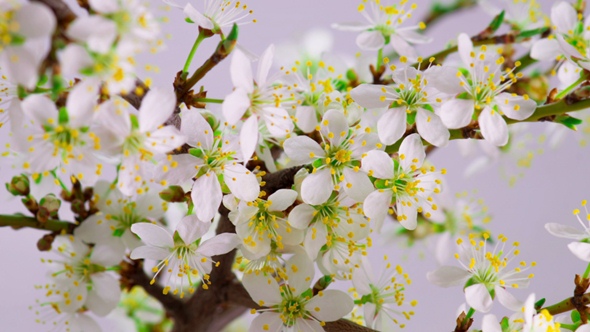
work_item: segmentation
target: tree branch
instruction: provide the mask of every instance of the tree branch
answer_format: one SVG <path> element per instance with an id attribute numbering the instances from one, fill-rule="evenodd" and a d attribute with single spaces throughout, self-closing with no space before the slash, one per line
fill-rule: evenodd
<path id="1" fill-rule="evenodd" d="M 24 228 L 24 227 L 55 232 L 60 232 L 64 231 L 67 233 L 71 233 L 76 226 L 76 224 L 69 222 L 57 220 L 49 220 L 44 223 L 39 222 L 36 218 L 19 215 L 0 215 L 0 227 L 6 227 L 8 226 L 17 229 Z"/>

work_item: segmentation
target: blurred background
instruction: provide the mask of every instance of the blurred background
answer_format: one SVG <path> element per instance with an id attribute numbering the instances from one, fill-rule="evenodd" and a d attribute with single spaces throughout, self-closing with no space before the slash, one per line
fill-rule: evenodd
<path id="1" fill-rule="evenodd" d="M 517 168 L 517 158 L 504 158 L 500 161 L 488 160 L 483 161 L 488 167 L 470 176 L 465 176 L 475 158 L 462 156 L 456 142 L 451 142 L 448 147 L 436 149 L 428 158 L 438 168 L 447 168 L 445 191 L 452 193 L 467 191 L 473 197 L 483 199 L 492 217 L 489 227 L 493 235 L 504 234 L 512 241 L 521 241 L 521 259 L 528 262 L 536 261 L 539 265 L 529 272 L 536 274 L 529 288 L 512 292 L 522 301 L 531 293 L 547 298 L 547 303 L 552 304 L 572 295 L 574 273 L 583 274 L 587 264 L 573 256 L 567 248 L 568 241 L 550 236 L 543 227 L 545 223 L 556 222 L 578 227 L 571 210 L 580 207 L 581 200 L 590 198 L 590 149 L 580 142 L 584 139 L 584 131 L 566 133 L 561 144 L 555 148 L 535 142 L 542 138 L 550 124 L 538 123 L 529 126 L 527 130 L 534 148 L 527 157 L 529 168 Z M 358 0 L 272 0 L 251 0 L 246 2 L 254 12 L 252 16 L 257 22 L 240 27 L 239 44 L 259 56 L 270 43 L 278 45 L 301 39 L 311 29 L 319 29 L 332 38 L 325 38 L 326 48 L 335 54 L 350 58 L 360 51 L 355 43 L 356 33 L 330 29 L 332 23 L 358 21 L 363 22 L 364 18 L 357 12 Z M 9 228 L 0 228 L 0 331 L 38 331 L 51 329 L 35 324 L 35 314 L 29 309 L 42 294 L 33 286 L 45 283 L 46 268 L 40 261 L 40 255 L 35 245 L 43 232 L 26 229 L 16 231 Z M 426 279 L 426 273 L 438 267 L 430 244 L 418 243 L 410 250 L 390 236 L 374 237 L 375 246 L 369 253 L 378 263 L 386 253 L 394 264 L 400 264 L 413 280 L 405 296 L 418 301 L 414 316 L 407 324 L 407 331 L 450 331 L 454 328 L 458 307 L 465 301 L 460 287 L 444 289 L 430 284 Z M 167 18 L 163 24 L 166 48 L 154 55 L 147 55 L 141 58 L 142 70 L 141 78 L 151 77 L 154 86 L 171 87 L 174 76 L 182 67 L 197 34 L 196 26 L 185 22 L 183 12 L 173 8 L 166 11 L 162 2 L 151 0 L 150 5 L 156 15 Z M 424 33 L 434 39 L 433 43 L 417 47 L 419 54 L 425 56 L 440 50 L 462 32 L 475 35 L 486 27 L 492 17 L 480 7 L 476 6 L 430 24 Z M 224 98 L 232 89 L 229 73 L 229 58 L 209 73 L 202 83 L 208 92 L 208 98 Z M 217 42 L 212 39 L 203 43 L 193 62 L 193 70 L 213 52 Z M 13 213 L 20 210 L 20 202 L 10 199 L 3 192 L 0 202 L 0 213 Z M 415 23 L 423 20 L 432 1 L 417 0 L 418 8 L 413 16 Z M 0 170 L 0 180 L 5 183 L 14 175 L 8 167 Z M 498 317 L 511 314 L 497 302 L 492 310 Z M 539 1 L 547 16 L 554 1 Z M 107 330 L 116 331 L 116 327 L 106 319 L 101 321 Z M 476 313 L 474 327 L 480 327 L 482 315 Z M 190 1 L 197 9 L 202 8 L 202 1 Z M 7 133 L 4 129 L 0 134 L 5 143 Z M 505 1 L 495 1 L 500 6 Z"/>

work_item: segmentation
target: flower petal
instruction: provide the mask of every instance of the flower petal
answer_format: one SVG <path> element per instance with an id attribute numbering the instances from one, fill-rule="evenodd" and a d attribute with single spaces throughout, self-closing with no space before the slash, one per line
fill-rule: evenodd
<path id="1" fill-rule="evenodd" d="M 243 89 L 248 93 L 252 93 L 254 88 L 253 83 L 252 68 L 250 60 L 241 50 L 237 49 L 233 52 L 234 54 L 230 66 L 230 70 L 232 82 L 234 87 Z"/>
<path id="2" fill-rule="evenodd" d="M 401 144 L 399 150 L 399 158 L 401 166 L 405 170 L 410 170 L 414 164 L 418 169 L 422 164 L 426 156 L 425 150 L 420 137 L 418 134 L 411 134 L 404 139 Z"/>
<path id="3" fill-rule="evenodd" d="M 321 321 L 328 322 L 334 321 L 339 319 L 351 312 L 354 306 L 352 298 L 341 290 L 329 289 L 320 292 L 309 301 L 306 305 L 306 309 L 316 318 Z"/>
<path id="4" fill-rule="evenodd" d="M 266 84 L 266 80 L 269 72 L 272 65 L 275 49 L 274 45 L 271 44 L 264 52 L 261 56 L 259 60 L 257 71 L 257 82 L 258 86 L 263 86 Z"/>
<path id="5" fill-rule="evenodd" d="M 347 195 L 354 200 L 358 202 L 363 202 L 366 197 L 375 189 L 367 174 L 363 171 L 356 171 L 350 168 L 346 168 L 343 170 L 344 180 L 344 189 Z"/>
<path id="6" fill-rule="evenodd" d="M 281 303 L 282 299 L 277 281 L 272 276 L 261 273 L 246 273 L 242 279 L 242 283 L 254 301 L 261 306 L 269 306 Z"/>
<path id="7" fill-rule="evenodd" d="M 204 175 L 200 176 L 195 182 L 192 188 L 191 197 L 195 207 L 195 212 L 198 218 L 205 221 L 211 220 L 214 218 L 223 196 L 218 178 L 213 172 L 209 172 Z"/>
<path id="8" fill-rule="evenodd" d="M 234 165 L 226 165 L 224 173 L 224 181 L 230 190 L 237 198 L 247 201 L 254 201 L 258 196 L 260 192 L 260 186 L 255 175 L 245 167 L 243 165 L 235 163 Z"/>
<path id="9" fill-rule="evenodd" d="M 255 151 L 258 144 L 258 132 L 259 134 L 258 120 L 256 116 L 250 116 L 244 123 L 240 131 L 240 142 L 242 157 L 245 163 L 250 160 Z"/>
<path id="10" fill-rule="evenodd" d="M 223 233 L 217 235 L 210 239 L 205 241 L 198 247 L 197 252 L 203 255 L 210 257 L 218 255 L 222 255 L 227 253 L 234 249 L 239 245 L 240 241 L 239 237 L 235 234 L 231 233 Z"/>
<path id="11" fill-rule="evenodd" d="M 445 287 L 460 285 L 462 284 L 469 278 L 470 274 L 469 272 L 463 269 L 453 266 L 443 266 L 435 270 L 427 273 L 427 277 L 428 281 L 438 286 Z"/>
<path id="12" fill-rule="evenodd" d="M 279 313 L 271 312 L 264 312 L 256 317 L 252 322 L 248 331 L 250 332 L 269 331 L 281 331 L 283 328 L 283 322 Z M 266 291 L 263 288 L 262 292 Z"/>
<path id="13" fill-rule="evenodd" d="M 554 59 L 562 53 L 559 43 L 556 39 L 551 39 L 545 38 L 537 41 L 533 44 L 531 50 L 530 54 L 531 58 L 539 60 L 545 60 Z"/>
<path id="14" fill-rule="evenodd" d="M 247 91 L 242 88 L 237 88 L 226 97 L 222 104 L 222 112 L 225 118 L 230 125 L 234 125 L 238 123 L 246 111 L 251 105 L 251 101 Z"/>
<path id="15" fill-rule="evenodd" d="M 94 313 L 99 316 L 105 316 L 113 310 L 117 305 L 119 301 L 121 293 L 119 281 L 107 273 L 95 273 L 91 275 L 92 285 L 92 289 L 89 291 L 88 296 L 85 302 L 85 306 Z"/>
<path id="16" fill-rule="evenodd" d="M 297 165 L 307 164 L 310 163 L 319 157 L 324 156 L 325 152 L 317 142 L 307 136 L 296 136 L 298 137 L 293 137 L 286 140 L 283 145 L 284 150 L 288 157 Z"/>
<path id="17" fill-rule="evenodd" d="M 397 107 L 387 110 L 381 117 L 377 123 L 377 127 L 379 138 L 383 144 L 389 145 L 393 144 L 399 140 L 406 131 L 407 123 L 407 115 L 405 107 Z"/>
<path id="18" fill-rule="evenodd" d="M 373 228 L 377 231 L 380 231 L 383 222 L 388 212 L 392 197 L 391 191 L 386 191 L 376 190 L 369 194 L 363 203 L 363 209 L 364 213 L 370 220 L 370 222 L 374 224 Z"/>
<path id="19" fill-rule="evenodd" d="M 363 50 L 371 50 L 373 51 L 378 50 L 385 45 L 385 39 L 380 31 L 364 31 L 359 34 L 356 39 L 356 42 L 359 48 Z"/>
<path id="20" fill-rule="evenodd" d="M 165 259 L 170 253 L 170 251 L 165 249 L 149 246 L 141 246 L 132 250 L 130 257 L 133 259 L 148 259 L 160 261 Z"/>
<path id="21" fill-rule="evenodd" d="M 568 226 L 556 223 L 545 223 L 545 229 L 551 234 L 558 237 L 562 238 L 566 238 L 580 241 L 588 237 L 588 234 L 584 231 Z"/>
<path id="22" fill-rule="evenodd" d="M 210 30 L 214 29 L 214 25 L 213 22 L 202 14 L 191 5 L 187 3 L 183 10 L 184 14 L 191 20 L 201 27 L 205 29 Z"/>
<path id="23" fill-rule="evenodd" d="M 343 113 L 338 110 L 332 109 L 327 111 L 324 115 L 322 119 L 321 127 L 320 131 L 324 137 L 328 137 L 328 139 L 333 146 L 339 146 L 345 137 L 347 137 L 349 129 L 348 123 Z"/>
<path id="24" fill-rule="evenodd" d="M 526 119 L 531 116 L 534 112 L 537 106 L 536 102 L 531 99 L 526 99 L 521 96 L 514 96 L 508 93 L 502 93 L 496 97 L 495 100 L 501 111 L 509 118 L 521 121 Z"/>
<path id="25" fill-rule="evenodd" d="M 458 52 L 461 58 L 461 59 L 465 65 L 469 66 L 469 64 L 473 62 L 473 57 L 472 59 L 471 54 L 473 51 L 473 44 L 470 38 L 467 34 L 463 33 L 461 33 L 458 37 Z"/>
<path id="26" fill-rule="evenodd" d="M 447 128 L 451 129 L 455 129 L 464 127 L 468 125 L 472 120 L 475 104 L 473 100 L 469 99 L 452 99 L 442 104 L 440 112 L 440 117 L 443 123 Z"/>
<path id="27" fill-rule="evenodd" d="M 512 294 L 502 287 L 498 286 L 495 286 L 495 295 L 503 306 L 511 310 L 516 312 L 521 310 L 524 304 L 524 303 L 515 298 Z"/>
<path id="28" fill-rule="evenodd" d="M 304 179 L 301 188 L 301 195 L 304 202 L 313 205 L 319 205 L 325 203 L 329 198 L 332 193 L 334 185 L 333 186 L 330 170 L 331 169 L 325 168 L 309 175 Z"/>
<path id="29" fill-rule="evenodd" d="M 269 211 L 284 211 L 294 203 L 296 199 L 298 194 L 295 190 L 287 189 L 280 189 L 268 197 L 267 201 L 272 202 L 268 208 Z"/>
<path id="30" fill-rule="evenodd" d="M 180 131 L 187 139 L 188 144 L 194 147 L 199 147 L 203 149 L 210 149 L 213 143 L 213 131 L 211 126 L 198 110 L 194 109 L 186 109 L 181 114 L 181 126 Z"/>
<path id="31" fill-rule="evenodd" d="M 577 242 L 573 242 L 569 244 L 568 243 L 568 248 L 575 256 L 584 261 L 589 262 L 590 262 L 590 245 L 589 243 Z"/>
<path id="32" fill-rule="evenodd" d="M 28 38 L 34 38 L 49 37 L 53 32 L 56 25 L 56 21 L 55 17 L 49 8 L 44 5 L 36 3 L 25 3 L 17 10 L 13 19 L 19 22 L 18 30 L 18 34 Z"/>
<path id="33" fill-rule="evenodd" d="M 501 146 L 505 145 L 508 141 L 509 136 L 507 124 L 500 114 L 488 107 L 485 107 L 479 116 L 478 121 L 480 126 L 481 132 L 483 137 L 492 144 L 497 146 Z"/>
<path id="34" fill-rule="evenodd" d="M 292 257 L 286 262 L 285 268 L 288 278 L 287 277 L 289 287 L 292 291 L 293 295 L 298 296 L 308 289 L 310 288 L 311 281 L 313 278 L 315 272 L 313 263 L 307 255 L 301 254 L 297 254 Z"/>
<path id="35" fill-rule="evenodd" d="M 450 137 L 450 133 L 443 123 L 439 116 L 434 113 L 424 109 L 420 108 L 417 112 L 416 121 L 418 132 L 425 140 L 433 145 L 438 147 L 442 147 L 447 145 Z"/>
<path id="36" fill-rule="evenodd" d="M 390 179 L 394 177 L 394 170 L 393 172 L 394 164 L 392 158 L 388 154 L 383 151 L 375 150 L 370 150 L 362 159 L 362 165 L 361 169 L 368 173 L 371 176 L 382 179 Z"/>
<path id="37" fill-rule="evenodd" d="M 152 88 L 145 96 L 139 110 L 139 128 L 141 132 L 145 132 L 154 130 L 164 123 L 172 114 L 176 105 L 176 96 L 172 89 L 168 89 Z"/>
<path id="38" fill-rule="evenodd" d="M 140 237 L 144 243 L 151 246 L 163 248 L 170 248 L 174 247 L 174 242 L 171 234 L 167 230 L 160 226 L 149 223 L 136 223 L 131 226 L 131 231 Z"/>
<path id="39" fill-rule="evenodd" d="M 384 99 L 386 91 L 384 87 L 376 85 L 368 84 L 361 84 L 353 89 L 350 93 L 351 98 L 357 103 L 361 106 L 367 108 L 376 108 L 387 107 L 390 102 Z"/>
<path id="40" fill-rule="evenodd" d="M 466 300 L 467 304 L 477 311 L 479 312 L 486 313 L 490 311 L 493 301 L 490 294 L 485 285 L 481 284 L 476 284 L 465 288 L 465 292 Z"/>
<path id="41" fill-rule="evenodd" d="M 288 222 L 292 227 L 297 229 L 304 230 L 308 227 L 314 216 L 316 210 L 308 204 L 301 204 L 294 207 L 291 211 L 288 216 Z"/>
<path id="42" fill-rule="evenodd" d="M 578 21 L 578 17 L 575 9 L 568 3 L 564 1 L 560 1 L 553 6 L 551 10 L 551 21 L 553 25 L 557 28 L 556 30 L 562 34 L 569 35 L 574 30 L 576 25 Z"/>
<path id="43" fill-rule="evenodd" d="M 211 222 L 202 221 L 195 215 L 190 215 L 183 217 L 177 226 L 176 230 L 181 239 L 183 240 L 186 245 L 190 245 L 198 239 L 202 237 L 206 233 L 207 233 L 211 226 Z"/>

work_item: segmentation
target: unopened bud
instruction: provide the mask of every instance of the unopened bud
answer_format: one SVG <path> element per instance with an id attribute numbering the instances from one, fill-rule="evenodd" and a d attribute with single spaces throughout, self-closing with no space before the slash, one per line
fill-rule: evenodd
<path id="1" fill-rule="evenodd" d="M 39 210 L 37 214 L 37 219 L 41 222 L 46 222 L 51 217 L 57 216 L 58 211 L 61 205 L 61 201 L 56 196 L 52 194 L 48 194 L 40 200 L 39 205 Z"/>
<path id="2" fill-rule="evenodd" d="M 208 122 L 212 129 L 214 131 L 218 129 L 220 124 L 219 118 L 209 111 L 205 111 L 200 113 L 203 117 Z"/>
<path id="3" fill-rule="evenodd" d="M 159 193 L 160 198 L 165 201 L 168 202 L 176 203 L 181 202 L 185 202 L 186 200 L 185 193 L 181 186 L 174 185 L 165 189 Z"/>
<path id="4" fill-rule="evenodd" d="M 37 211 L 38 213 L 39 208 L 38 204 L 35 198 L 31 196 L 25 196 L 27 197 L 23 197 L 21 201 L 25 206 L 27 209 L 27 210 L 36 215 Z"/>
<path id="5" fill-rule="evenodd" d="M 19 175 L 13 177 L 10 183 L 6 183 L 6 187 L 7 189 L 12 195 L 17 196 L 25 196 L 29 195 L 30 191 L 30 183 L 28 177 L 25 175 Z"/>
<path id="6" fill-rule="evenodd" d="M 51 250 L 53 241 L 54 241 L 55 237 L 55 235 L 51 234 L 46 234 L 40 239 L 39 239 L 37 243 L 37 247 L 39 251 L 47 251 Z"/>

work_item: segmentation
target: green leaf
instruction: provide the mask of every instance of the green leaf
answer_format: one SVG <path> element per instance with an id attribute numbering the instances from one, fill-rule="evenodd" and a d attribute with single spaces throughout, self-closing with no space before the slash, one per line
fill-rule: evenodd
<path id="1" fill-rule="evenodd" d="M 572 117 L 566 114 L 564 114 L 556 117 L 555 122 L 558 123 L 565 125 L 567 127 L 572 130 L 577 130 L 576 126 L 582 124 L 583 120 Z"/>
<path id="2" fill-rule="evenodd" d="M 579 312 L 576 310 L 572 310 L 570 316 L 573 322 L 575 323 L 580 321 L 581 320 L 581 316 Z"/>
<path id="3" fill-rule="evenodd" d="M 547 31 L 548 28 L 546 27 L 541 27 L 543 28 L 539 28 L 530 30 L 526 30 L 519 33 L 519 36 L 525 38 L 532 37 L 543 33 Z"/>
<path id="4" fill-rule="evenodd" d="M 505 11 L 502 11 L 493 19 L 489 26 L 489 27 L 493 33 L 494 32 L 501 26 L 504 21 Z"/>
<path id="5" fill-rule="evenodd" d="M 542 298 L 536 302 L 535 303 L 534 307 L 537 309 L 540 309 L 544 304 L 546 300 L 545 298 Z"/>

